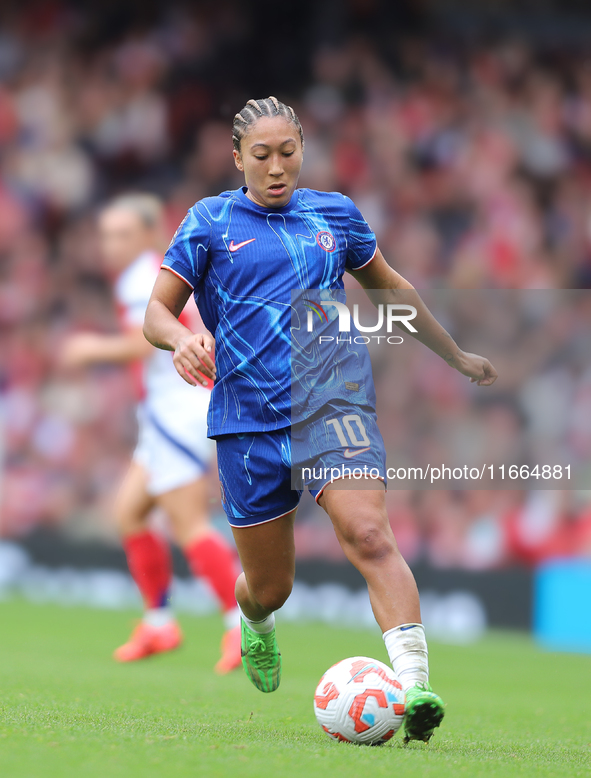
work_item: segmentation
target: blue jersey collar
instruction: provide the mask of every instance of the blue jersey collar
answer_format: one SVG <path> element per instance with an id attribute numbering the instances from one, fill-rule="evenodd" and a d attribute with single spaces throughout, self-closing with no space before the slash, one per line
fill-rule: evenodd
<path id="1" fill-rule="evenodd" d="M 289 211 L 295 207 L 298 201 L 299 191 L 297 187 L 287 204 L 279 208 L 269 208 L 261 206 L 256 203 L 249 198 L 246 193 L 248 187 L 244 186 L 237 190 L 237 193 L 240 199 L 251 208 L 261 213 L 283 213 Z"/>

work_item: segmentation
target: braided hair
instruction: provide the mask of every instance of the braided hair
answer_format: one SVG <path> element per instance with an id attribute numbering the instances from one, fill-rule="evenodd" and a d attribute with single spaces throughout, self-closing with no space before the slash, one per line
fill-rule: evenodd
<path id="1" fill-rule="evenodd" d="M 281 102 L 275 97 L 271 96 L 265 99 L 250 99 L 242 110 L 235 115 L 233 122 L 233 133 L 232 137 L 234 149 L 240 153 L 242 140 L 259 118 L 280 116 L 295 126 L 299 134 L 303 150 L 304 144 L 303 131 L 299 120 L 292 107 Z"/>

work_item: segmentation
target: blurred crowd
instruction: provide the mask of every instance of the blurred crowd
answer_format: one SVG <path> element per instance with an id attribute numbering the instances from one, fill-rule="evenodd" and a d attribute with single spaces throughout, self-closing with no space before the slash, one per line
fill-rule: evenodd
<path id="1" fill-rule="evenodd" d="M 109 500 L 134 443 L 133 387 L 126 370 L 108 366 L 72 376 L 58 371 L 55 358 L 65 334 L 82 329 L 113 331 L 117 325 L 108 280 L 101 269 L 94 233 L 95 209 L 111 195 L 130 189 L 156 192 L 166 199 L 170 234 L 195 200 L 242 184 L 231 157 L 231 118 L 250 97 L 265 97 L 271 90 L 294 107 L 303 124 L 307 149 L 300 185 L 346 193 L 353 198 L 377 234 L 382 251 L 393 266 L 421 290 L 591 288 L 591 58 L 573 46 L 548 51 L 510 35 L 491 43 L 451 45 L 433 33 L 379 37 L 379 46 L 359 27 L 341 25 L 339 37 L 309 35 L 296 50 L 302 66 L 277 68 L 285 77 L 285 92 L 257 66 L 257 21 L 242 2 L 170 3 L 131 22 L 110 2 L 105 4 L 114 27 L 96 25 L 91 5 L 55 1 L 32 3 L 24 12 L 7 2 L 0 12 L 0 457 L 5 458 L 0 484 L 0 533 L 18 537 L 41 523 L 65 526 L 72 532 L 108 533 Z M 576 553 L 591 550 L 590 495 L 578 492 L 481 492 L 391 492 L 392 519 L 409 559 L 424 555 L 437 564 L 487 567 L 518 560 L 532 563 L 552 553 Z M 570 408 L 571 435 L 579 435 L 580 459 L 589 455 L 590 367 L 544 364 L 545 390 L 555 406 Z M 404 395 L 418 391 L 425 423 L 435 415 L 428 403 L 439 405 L 439 417 L 449 411 L 451 384 L 435 366 L 389 397 L 388 412 L 404 415 Z M 324 546 L 307 542 L 309 527 L 320 537 L 323 519 L 309 508 L 298 532 L 300 553 L 309 554 Z M 491 426 L 515 423 L 500 411 L 491 420 Z M 527 402 L 537 403 L 541 390 L 532 384 Z M 326 554 L 338 553 L 327 533 Z M 577 398 L 580 422 L 573 417 L 573 398 Z M 248 83 L 259 85 L 265 93 L 253 94 Z"/>
<path id="2" fill-rule="evenodd" d="M 400 550 L 409 564 L 421 562 L 443 569 L 460 568 L 470 570 L 498 569 L 515 564 L 533 566 L 552 559 L 591 554 L 591 501 L 588 493 L 555 490 L 523 492 L 495 490 L 448 490 L 416 491 L 390 489 L 387 494 L 389 516 Z M 336 561 L 343 559 L 343 554 L 331 527 L 322 513 L 311 511 L 307 520 L 296 524 L 296 548 L 299 558 Z"/>

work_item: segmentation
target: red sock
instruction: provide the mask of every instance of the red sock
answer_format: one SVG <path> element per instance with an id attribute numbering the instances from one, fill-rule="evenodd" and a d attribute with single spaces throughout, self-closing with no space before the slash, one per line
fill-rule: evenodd
<path id="1" fill-rule="evenodd" d="M 207 580 L 218 597 L 221 607 L 224 612 L 236 609 L 235 585 L 238 574 L 235 563 L 234 555 L 231 548 L 222 536 L 217 533 L 213 532 L 197 539 L 184 549 L 191 571 L 197 577 L 201 576 Z"/>
<path id="2" fill-rule="evenodd" d="M 162 538 L 150 531 L 146 531 L 124 538 L 123 543 L 130 572 L 143 597 L 147 610 L 166 606 L 168 603 L 169 591 L 171 580 L 171 560 L 169 548 Z"/>

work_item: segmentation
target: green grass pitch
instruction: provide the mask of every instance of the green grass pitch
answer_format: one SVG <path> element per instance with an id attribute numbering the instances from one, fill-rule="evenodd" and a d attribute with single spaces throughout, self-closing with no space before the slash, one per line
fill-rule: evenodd
<path id="1" fill-rule="evenodd" d="M 284 663 L 282 686 L 275 694 L 263 695 L 251 686 L 241 671 L 218 679 L 210 670 L 216 659 L 221 627 L 219 618 L 182 618 L 187 644 L 178 652 L 132 665 L 117 666 L 110 658 L 111 650 L 127 636 L 132 614 L 4 601 L 0 605 L 0 775 L 15 778 L 108 778 L 245 777 L 382 776 L 445 777 L 511 776 L 591 776 L 591 657 L 543 653 L 525 636 L 497 633 L 472 646 L 430 645 L 432 683 L 448 703 L 446 721 L 429 745 L 414 743 L 404 748 L 399 733 L 387 746 L 371 748 L 331 742 L 319 728 L 312 713 L 312 693 L 321 674 L 332 662 L 357 653 L 387 661 L 379 633 L 334 629 L 321 625 L 280 624 L 278 632 Z"/>

